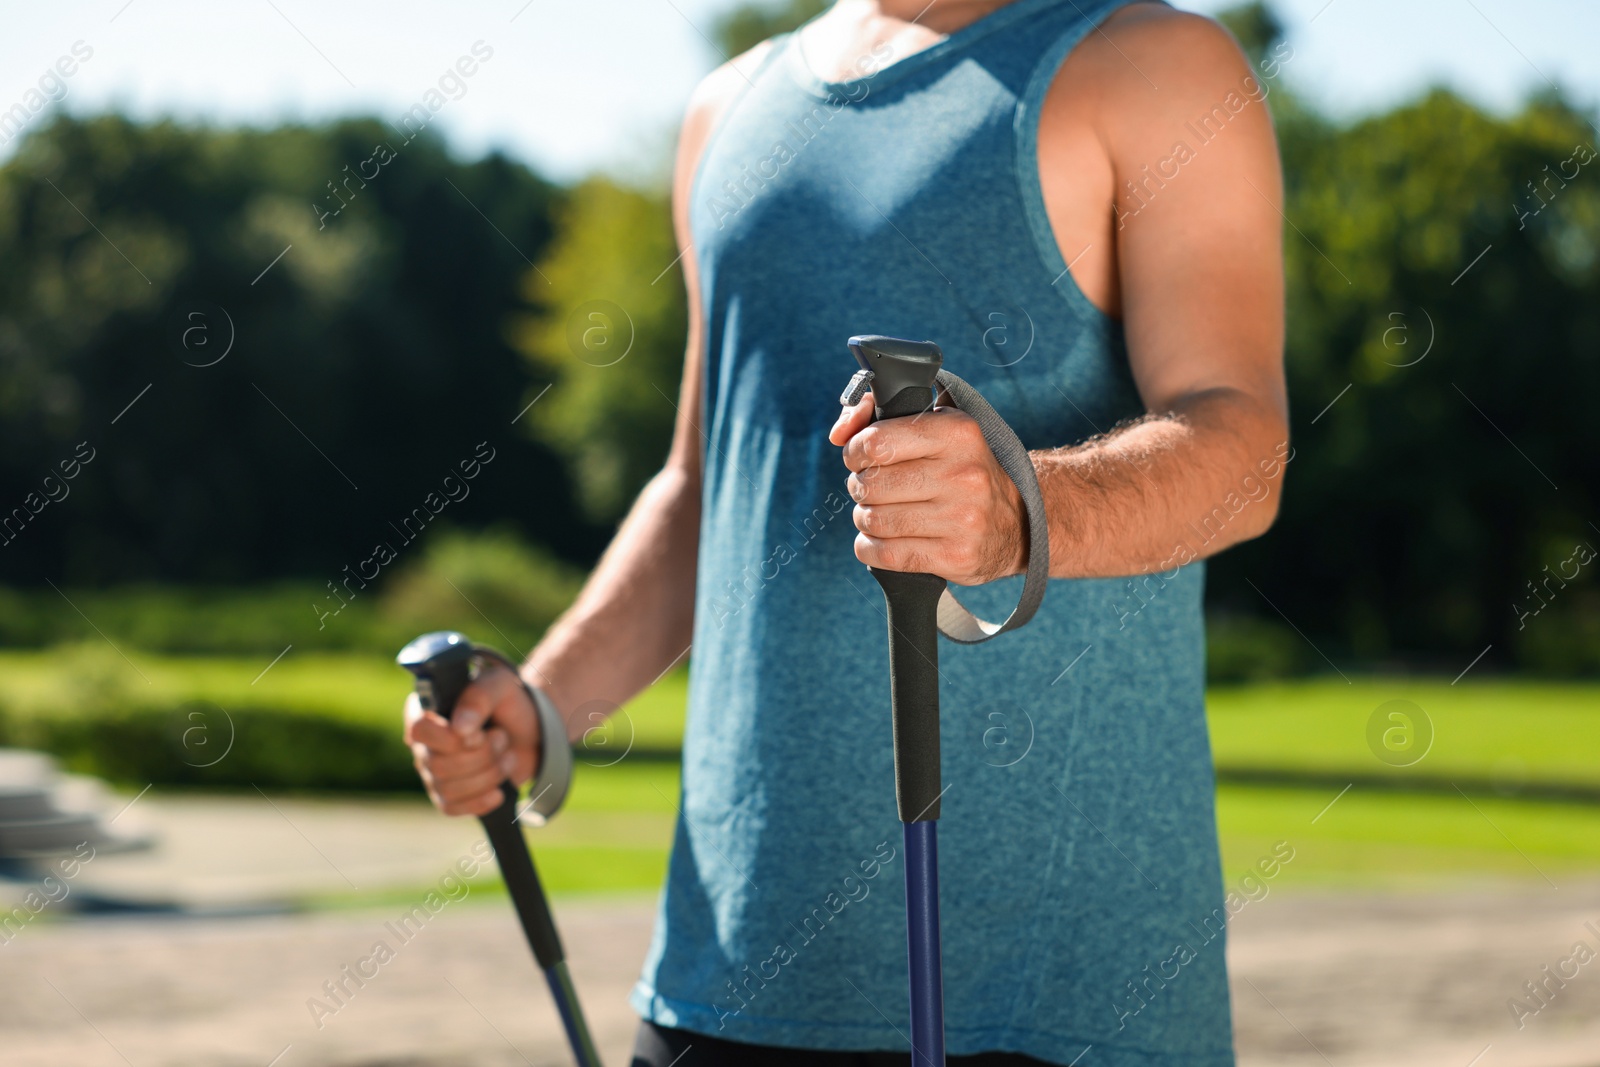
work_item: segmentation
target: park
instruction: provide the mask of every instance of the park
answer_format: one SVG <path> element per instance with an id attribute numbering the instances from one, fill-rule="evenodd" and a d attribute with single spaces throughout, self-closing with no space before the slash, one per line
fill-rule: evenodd
<path id="1" fill-rule="evenodd" d="M 689 284 L 670 197 L 672 131 L 617 133 L 580 166 L 562 167 L 472 124 L 547 56 L 521 35 L 540 18 L 559 37 L 594 15 L 475 11 L 408 28 L 405 86 L 359 98 L 334 60 L 355 49 L 360 19 L 288 4 L 233 43 L 267 31 L 337 105 L 154 111 L 96 80 L 132 70 L 169 16 L 145 0 L 72 29 L 56 15 L 25 27 L 24 71 L 0 120 L 0 992 L 7 1063 L 319 1065 L 571 1063 L 561 1026 L 479 822 L 438 815 L 403 735 L 402 708 L 418 682 L 394 658 L 419 633 L 457 630 L 521 663 L 557 630 L 686 424 L 735 489 L 765 441 L 799 439 L 791 422 L 715 435 L 681 409 Z M 1269 113 L 1281 159 L 1289 439 L 1242 465 L 1142 573 L 1105 579 L 1106 600 L 1059 633 L 1037 688 L 962 685 L 965 650 L 946 641 L 941 736 L 947 827 L 981 825 L 995 843 L 1029 840 L 1017 783 L 1048 768 L 1075 845 L 1045 869 L 1094 872 L 1111 898 L 1163 899 L 1173 877 L 1144 846 L 1187 801 L 1161 727 L 1129 711 L 1085 735 L 1080 696 L 1134 642 L 1168 641 L 1152 672 L 1190 664 L 1203 710 L 1222 890 L 1174 942 L 1070 982 L 1108 1039 L 1141 1049 L 1224 951 L 1239 1065 L 1595 1067 L 1600 1056 L 1600 591 L 1600 425 L 1590 411 L 1600 380 L 1600 190 L 1594 179 L 1595 87 L 1534 79 L 1504 33 L 1469 23 L 1524 89 L 1487 104 L 1471 79 L 1418 80 L 1360 109 L 1340 104 L 1316 43 L 1346 11 L 1288 3 L 1205 6 L 1237 40 L 1248 85 L 1190 147 L 1131 175 L 1109 214 L 1119 232 L 1154 223 L 1254 112 Z M 724 865 L 693 784 L 729 736 L 695 688 L 732 661 L 688 644 L 638 694 L 561 708 L 574 735 L 572 790 L 558 817 L 525 833 L 603 1060 L 622 1064 L 635 1037 L 641 963 L 667 939 L 661 893 L 689 865 Z M 744 1026 L 900 908 L 906 863 L 885 780 L 807 799 L 862 834 L 807 874 L 760 954 L 730 954 L 706 1030 Z M 792 522 L 750 522 L 747 566 L 701 596 L 708 633 L 761 636 L 854 536 L 844 463 Z M 745 233 L 859 113 L 890 98 L 871 79 L 901 60 L 874 51 L 822 124 L 707 209 L 719 235 Z M 946 366 L 1033 417 L 1071 391 L 1041 376 L 1052 340 L 1041 333 L 1014 366 L 993 362 L 986 293 L 970 296 L 971 331 L 938 339 Z M 705 1 L 680 18 L 700 73 L 823 12 L 821 0 Z M 944 910 L 986 930 L 1029 900 L 999 865 Z M 889 751 L 888 680 L 881 703 L 806 736 L 820 749 Z M 1112 734 L 1142 757 L 1120 779 L 1144 798 L 1145 821 L 1075 783 L 1102 781 L 1094 745 Z M 845 663 L 801 661 L 774 686 L 792 693 L 854 677 Z M 1203 644 L 1168 634 L 1203 573 Z M 1021 574 L 959 595 L 994 613 L 1017 600 Z M 878 592 L 860 569 L 862 636 L 883 642 Z M 840 386 L 854 369 L 843 335 L 823 359 Z M 773 801 L 752 785 L 717 832 Z M 1042 927 L 1018 973 L 1060 948 Z M 1267 533 L 1210 556 L 1267 510 Z M 946 996 L 965 979 L 947 957 Z"/>

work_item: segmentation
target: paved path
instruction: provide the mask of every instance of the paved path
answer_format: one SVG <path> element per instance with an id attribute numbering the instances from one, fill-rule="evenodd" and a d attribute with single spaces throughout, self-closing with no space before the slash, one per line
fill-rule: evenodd
<path id="1" fill-rule="evenodd" d="M 283 1052 L 277 1067 L 414 1067 L 564 1063 L 546 992 L 528 960 L 510 912 L 498 902 L 476 905 L 469 900 L 449 905 L 404 945 L 385 927 L 403 908 L 230 920 L 79 920 L 27 929 L 0 953 L 0 1043 L 7 1067 L 175 1067 L 180 1064 L 265 1067 Z M 1592 1067 L 1600 1063 L 1600 960 L 1581 971 L 1519 1034 L 1504 1003 L 1523 981 L 1568 952 L 1587 916 L 1600 914 L 1600 887 L 1588 889 L 1586 906 L 1570 907 L 1535 889 L 1450 897 L 1273 897 L 1244 911 L 1235 923 L 1232 956 L 1240 1066 L 1330 1064 L 1341 1067 L 1463 1067 L 1500 1067 Z M 623 1064 L 635 1020 L 623 1002 L 649 936 L 651 905 L 646 900 L 590 900 L 558 904 L 575 974 L 608 1063 Z M 382 938 L 396 946 L 396 956 L 334 1013 L 315 1019 L 305 1003 Z"/>
<path id="2" fill-rule="evenodd" d="M 1506 1002 L 1513 996 L 1529 1000 L 1521 985 L 1568 956 L 1579 939 L 1600 951 L 1600 936 L 1584 927 L 1590 921 L 1600 930 L 1600 884 L 1562 881 L 1559 891 L 1542 882 L 1462 893 L 1276 895 L 1243 910 L 1229 930 L 1236 1036 L 1242 1065 L 1336 1065 L 1340 1067 L 1596 1067 L 1600 1064 L 1600 958 L 1586 965 L 1518 1029 Z"/>
<path id="3" fill-rule="evenodd" d="M 545 1066 L 567 1062 L 546 995 L 505 902 L 469 898 L 447 905 L 404 945 L 387 927 L 408 905 L 236 918 L 75 918 L 29 924 L 0 947 L 0 1059 L 9 1067 L 171 1067 L 195 1065 L 305 1067 Z M 1600 946 L 1600 884 L 1563 881 L 1559 890 L 1540 882 L 1445 894 L 1294 894 L 1281 890 L 1239 913 L 1230 932 L 1240 1067 L 1600 1067 L 1600 958 L 1579 970 L 1519 1032 L 1506 1005 L 1545 964 L 1556 966 L 1579 940 Z M 74 884 L 130 892 L 169 891 L 195 907 L 231 905 L 347 889 L 346 877 L 366 891 L 430 884 L 478 838 L 471 823 L 442 821 L 418 805 L 385 802 L 357 806 L 253 799 L 175 800 L 151 797 L 139 803 L 166 843 L 146 856 L 97 858 Z M 648 940 L 653 905 L 645 898 L 558 901 L 575 975 L 608 1063 L 623 1064 L 635 1021 L 624 1000 Z M 382 938 L 397 948 L 393 959 L 333 1013 L 315 1020 L 306 1003 Z"/>

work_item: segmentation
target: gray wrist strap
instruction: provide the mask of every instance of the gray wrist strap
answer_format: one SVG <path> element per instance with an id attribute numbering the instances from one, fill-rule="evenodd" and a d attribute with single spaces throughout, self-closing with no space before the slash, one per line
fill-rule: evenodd
<path id="1" fill-rule="evenodd" d="M 956 375 L 941 369 L 935 379 L 957 407 L 975 420 L 996 461 L 1017 488 L 1027 517 L 1027 559 L 1023 587 L 1017 606 L 1003 622 L 995 623 L 980 619 L 958 601 L 947 588 L 941 596 L 937 608 L 938 629 L 947 637 L 959 643 L 975 644 L 1021 626 L 1033 617 L 1045 594 L 1049 577 L 1049 537 L 1043 496 L 1029 454 L 1018 437 L 976 389 Z M 869 390 L 871 371 L 858 371 L 841 397 L 842 404 L 853 405 Z"/>
<path id="2" fill-rule="evenodd" d="M 516 665 L 498 651 L 486 646 L 474 645 L 474 654 L 508 668 L 523 687 L 535 707 L 540 727 L 540 756 L 527 802 L 519 808 L 518 820 L 527 825 L 542 826 L 561 808 L 570 788 L 574 766 L 573 752 L 564 721 L 552 701 L 544 692 L 523 679 Z"/>
<path id="3" fill-rule="evenodd" d="M 566 731 L 566 724 L 551 700 L 542 690 L 523 681 L 524 685 L 538 711 L 541 731 L 541 758 L 531 789 L 528 803 L 518 816 L 521 822 L 540 827 L 558 811 L 563 804 L 570 788 L 574 766 L 573 750 Z"/>

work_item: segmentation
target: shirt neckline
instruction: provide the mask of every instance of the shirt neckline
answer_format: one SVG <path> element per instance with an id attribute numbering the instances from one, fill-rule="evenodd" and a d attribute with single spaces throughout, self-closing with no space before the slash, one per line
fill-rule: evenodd
<path id="1" fill-rule="evenodd" d="M 784 65 L 798 85 L 812 95 L 825 99 L 838 96 L 854 101 L 861 99 L 855 92 L 862 86 L 877 88 L 889 84 L 934 62 L 1029 14 L 1060 2 L 1060 0 L 1012 0 L 1012 2 L 981 17 L 938 40 L 931 45 L 892 62 L 869 75 L 840 81 L 828 81 L 815 74 L 806 62 L 800 39 L 801 32 L 824 13 L 819 13 L 788 34 L 782 46 L 786 52 Z"/>

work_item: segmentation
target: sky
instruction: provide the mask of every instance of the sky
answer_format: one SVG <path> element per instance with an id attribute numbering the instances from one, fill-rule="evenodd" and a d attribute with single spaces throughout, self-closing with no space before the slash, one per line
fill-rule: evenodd
<path id="1" fill-rule="evenodd" d="M 718 58 L 707 38 L 716 15 L 733 5 L 727 0 L 337 0 L 69 0 L 48 4 L 1 0 L 5 31 L 0 37 L 0 113 L 27 100 L 40 81 L 61 99 L 47 103 L 30 121 L 42 124 L 56 108 L 83 114 L 114 108 L 139 117 L 263 125 L 370 113 L 394 122 L 444 78 L 451 99 L 434 121 L 462 157 L 499 149 L 564 182 L 597 169 L 642 176 L 658 174 L 670 151 L 677 121 L 691 89 Z M 1442 82 L 1495 110 L 1511 110 L 1532 90 L 1558 83 L 1585 105 L 1600 100 L 1600 69 L 1592 48 L 1600 38 L 1600 4 L 1593 0 L 1276 0 L 1294 54 L 1284 79 L 1325 111 L 1341 117 L 1381 110 Z M 1177 6 L 1211 14 L 1233 0 L 1174 0 Z M 463 56 L 470 78 L 451 74 Z M 0 161 L 16 149 L 14 140 L 0 148 Z"/>

